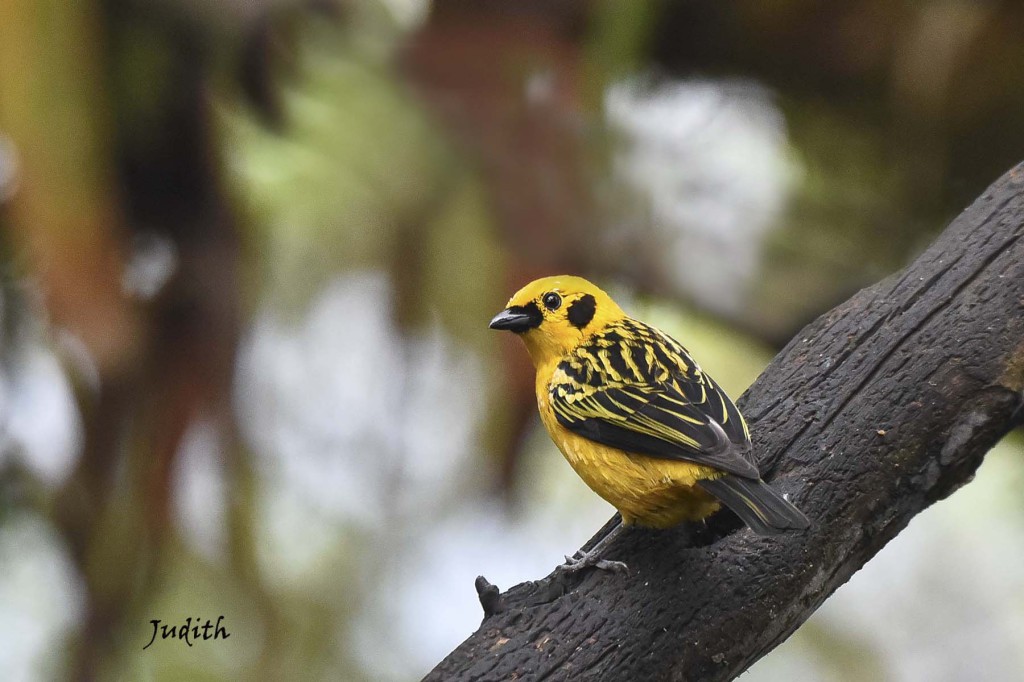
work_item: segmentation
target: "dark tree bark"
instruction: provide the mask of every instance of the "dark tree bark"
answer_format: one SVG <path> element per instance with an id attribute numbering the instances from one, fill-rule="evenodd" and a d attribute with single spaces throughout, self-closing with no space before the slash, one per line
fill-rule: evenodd
<path id="1" fill-rule="evenodd" d="M 790 635 L 831 594 L 905 526 L 913 516 L 968 482 L 987 451 L 1021 419 L 1024 377 L 1024 163 L 1011 170 L 950 225 L 938 240 L 907 269 L 861 292 L 808 326 L 778 355 L 738 403 L 748 419 L 762 471 L 815 522 L 811 530 L 764 539 L 739 526 L 727 511 L 716 515 L 705 529 L 685 527 L 668 531 L 633 530 L 609 547 L 608 557 L 629 563 L 629 576 L 591 570 L 568 581 L 551 578 L 515 586 L 503 595 L 481 578 L 477 585 L 487 614 L 480 628 L 426 676 L 428 680 L 730 680 Z"/>

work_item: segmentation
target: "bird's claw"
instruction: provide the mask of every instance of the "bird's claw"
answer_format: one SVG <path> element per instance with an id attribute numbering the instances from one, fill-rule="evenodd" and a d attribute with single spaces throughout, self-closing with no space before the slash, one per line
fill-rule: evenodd
<path id="1" fill-rule="evenodd" d="M 602 559 L 589 553 L 584 553 L 578 552 L 572 556 L 565 555 L 566 562 L 559 566 L 557 570 L 562 573 L 573 574 L 585 569 L 590 568 L 612 572 L 623 573 L 628 573 L 628 566 L 624 562 Z"/>

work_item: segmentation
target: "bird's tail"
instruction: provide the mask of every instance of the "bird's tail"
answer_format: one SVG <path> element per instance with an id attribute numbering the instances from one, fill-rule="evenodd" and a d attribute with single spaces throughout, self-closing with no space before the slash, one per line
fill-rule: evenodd
<path id="1" fill-rule="evenodd" d="M 810 521 L 804 514 L 772 488 L 760 479 L 750 479 L 728 474 L 718 478 L 701 480 L 698 484 L 734 512 L 758 535 L 772 535 L 791 529 L 804 529 L 810 526 Z"/>

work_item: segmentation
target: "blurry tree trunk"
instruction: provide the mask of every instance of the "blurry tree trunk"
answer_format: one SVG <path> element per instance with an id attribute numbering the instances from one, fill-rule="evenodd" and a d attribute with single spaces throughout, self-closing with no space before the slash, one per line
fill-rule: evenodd
<path id="1" fill-rule="evenodd" d="M 169 8 L 118 2 L 8 0 L 0 38 L 0 62 L 11 67 L 0 81 L 0 129 L 10 136 L 19 163 L 16 189 L 5 206 L 14 244 L 26 255 L 25 266 L 42 290 L 45 309 L 72 373 L 84 427 L 84 442 L 73 472 L 52 501 L 52 514 L 85 588 L 85 611 L 68 671 L 72 679 L 93 679 L 115 672 L 117 653 L 141 636 L 142 608 L 158 583 L 160 555 L 170 533 L 175 464 L 186 430 L 201 417 L 221 428 L 227 480 L 241 502 L 228 510 L 234 568 L 257 598 L 261 595 L 244 503 L 250 486 L 247 460 L 235 444 L 229 397 L 239 325 L 239 249 L 236 222 L 222 187 L 208 88 L 213 60 L 203 27 Z"/>
<path id="2" fill-rule="evenodd" d="M 729 680 L 788 637 L 815 609 L 923 509 L 968 482 L 987 451 L 1021 419 L 1024 384 L 1024 164 L 1009 171 L 948 227 L 938 240 L 908 268 L 859 293 L 797 334 L 738 403 L 748 418 L 762 471 L 815 522 L 811 530 L 764 539 L 738 527 L 728 512 L 713 516 L 706 530 L 695 526 L 660 532 L 637 530 L 624 534 L 609 548 L 608 557 L 629 563 L 629 576 L 591 571 L 566 580 L 552 578 L 519 585 L 502 594 L 481 578 L 477 584 L 487 614 L 480 628 L 433 670 L 428 680 Z"/>
<path id="3" fill-rule="evenodd" d="M 141 524 L 130 522 L 109 533 L 100 529 L 114 523 L 113 473 L 120 458 L 116 454 L 130 398 L 130 386 L 139 379 L 144 324 L 140 309 L 121 287 L 127 252 L 125 217 L 117 188 L 110 97 L 101 13 L 93 3 L 61 3 L 14 0 L 6 3 L 0 62 L 13 67 L 0 80 L 1 127 L 10 136 L 17 154 L 17 188 L 7 208 L 14 243 L 27 257 L 27 265 L 37 279 L 51 323 L 65 334 L 84 424 L 83 452 L 63 494 L 58 495 L 55 519 L 86 587 L 86 614 L 72 675 L 81 678 L 94 678 L 126 609 L 122 586 L 147 563 L 149 543 L 142 540 Z"/>

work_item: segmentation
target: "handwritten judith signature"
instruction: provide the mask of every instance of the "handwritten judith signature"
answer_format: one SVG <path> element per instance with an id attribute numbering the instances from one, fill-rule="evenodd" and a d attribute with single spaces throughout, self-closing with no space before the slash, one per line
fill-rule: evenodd
<path id="1" fill-rule="evenodd" d="M 150 647 L 159 635 L 162 640 L 173 639 L 183 640 L 189 647 L 193 646 L 193 641 L 216 639 L 227 639 L 230 635 L 222 624 L 224 616 L 222 615 L 217 618 L 216 624 L 207 618 L 204 624 L 201 619 L 186 618 L 184 622 L 178 625 L 162 624 L 162 620 L 156 619 L 150 620 L 153 630 L 150 642 L 142 648 L 144 650 Z"/>

